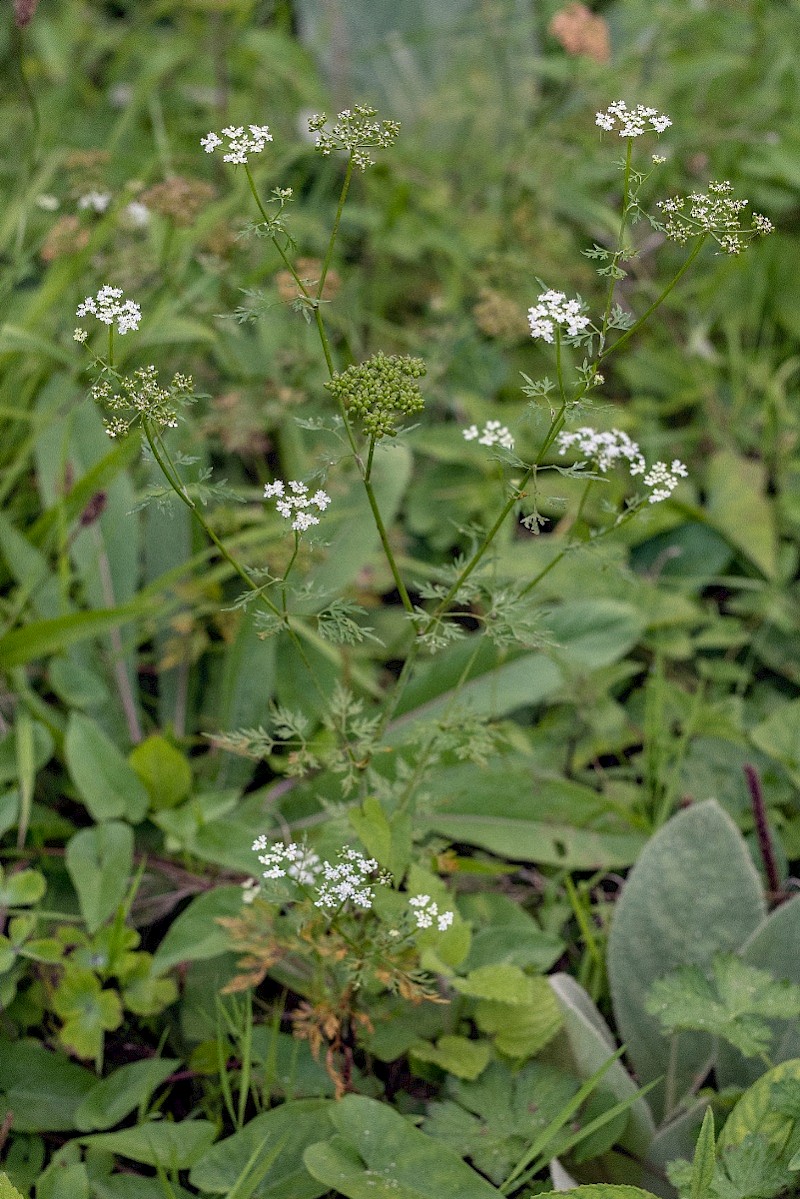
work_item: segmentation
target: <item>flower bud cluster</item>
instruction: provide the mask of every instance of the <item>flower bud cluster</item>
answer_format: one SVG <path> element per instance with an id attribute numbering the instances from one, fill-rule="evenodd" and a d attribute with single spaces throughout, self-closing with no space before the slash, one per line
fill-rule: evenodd
<path id="1" fill-rule="evenodd" d="M 688 476 L 687 468 L 680 460 L 674 459 L 670 465 L 660 461 L 653 464 L 648 470 L 639 446 L 623 431 L 616 429 L 601 432 L 589 427 L 584 427 L 572 432 L 561 431 L 556 441 L 561 457 L 569 450 L 575 450 L 589 458 L 602 473 L 606 473 L 612 466 L 621 461 L 627 462 L 630 476 L 642 475 L 644 485 L 651 490 L 647 502 L 654 504 L 669 498 L 681 479 Z"/>
<path id="2" fill-rule="evenodd" d="M 294 531 L 301 532 L 319 523 L 319 519 L 308 510 L 315 508 L 322 513 L 331 502 L 329 495 L 320 489 L 313 495 L 308 495 L 309 487 L 298 481 L 285 482 L 277 480 L 265 486 L 265 498 L 277 498 L 276 508 L 280 515 L 293 522 L 291 526 Z"/>
<path id="3" fill-rule="evenodd" d="M 343 150 L 352 154 L 354 163 L 362 170 L 375 163 L 367 150 L 374 147 L 387 148 L 393 145 L 399 133 L 400 126 L 398 122 L 390 120 L 376 121 L 377 109 L 364 105 L 356 105 L 351 109 L 346 109 L 337 114 L 336 124 L 327 129 L 328 119 L 326 113 L 316 114 L 309 119 L 309 132 L 316 135 L 316 146 L 324 156 L 335 150 Z"/>
<path id="4" fill-rule="evenodd" d="M 482 431 L 474 424 L 463 430 L 463 436 L 466 441 L 478 440 L 478 444 L 489 446 L 497 444 L 512 452 L 515 444 L 514 438 L 506 426 L 495 420 L 490 420 L 485 423 Z"/>
<path id="5" fill-rule="evenodd" d="M 673 124 L 670 118 L 653 108 L 641 105 L 631 109 L 621 100 L 610 104 L 606 112 L 596 112 L 596 125 L 608 132 L 612 132 L 616 129 L 622 138 L 635 138 L 650 130 L 660 134 Z"/>
<path id="6" fill-rule="evenodd" d="M 325 386 L 346 408 L 360 419 L 365 434 L 377 440 L 385 436 L 397 436 L 396 422 L 398 417 L 411 416 L 424 408 L 424 399 L 415 381 L 426 374 L 426 367 L 422 359 L 405 356 L 386 355 L 381 351 L 365 362 L 348 367 L 345 371 L 334 375 Z"/>
<path id="7" fill-rule="evenodd" d="M 112 438 L 126 434 L 137 419 L 146 418 L 159 428 L 175 428 L 178 422 L 175 404 L 189 401 L 193 394 L 193 381 L 191 377 L 180 373 L 175 374 L 169 386 L 165 387 L 160 384 L 156 368 L 153 364 L 136 369 L 131 375 L 116 378 L 113 383 L 107 378 L 101 378 L 92 385 L 91 392 L 93 399 L 104 406 L 115 415 L 104 422 L 107 434 Z"/>
<path id="8" fill-rule="evenodd" d="M 732 196 L 733 187 L 729 181 L 710 181 L 707 193 L 691 193 L 688 197 L 678 196 L 659 202 L 658 206 L 667 218 L 663 231 L 668 238 L 682 244 L 694 236 L 711 235 L 723 251 L 734 255 L 740 252 L 756 237 L 767 235 L 773 231 L 773 225 L 764 215 L 752 213 L 750 229 L 741 229 L 740 215 L 748 205 L 747 199 L 736 200 Z"/>
<path id="9" fill-rule="evenodd" d="M 535 339 L 541 339 L 552 344 L 554 340 L 556 329 L 560 327 L 565 329 L 568 336 L 573 337 L 577 336 L 591 323 L 585 313 L 585 305 L 580 297 L 568 300 L 563 292 L 548 290 L 539 296 L 537 304 L 531 307 L 528 312 L 528 318 L 531 330 L 531 336 Z"/>
<path id="10" fill-rule="evenodd" d="M 250 124 L 246 133 L 244 127 L 229 126 L 222 129 L 222 136 L 212 131 L 199 141 L 206 153 L 212 153 L 223 144 L 223 138 L 227 139 L 227 151 L 223 156 L 223 161 L 239 165 L 248 164 L 250 154 L 260 154 L 273 138 L 268 126 L 261 126 Z"/>
<path id="11" fill-rule="evenodd" d="M 87 297 L 78 307 L 75 314 L 80 318 L 91 314 L 102 323 L 111 326 L 116 322 L 117 332 L 121 335 L 138 328 L 141 318 L 141 307 L 132 300 L 121 301 L 123 293 L 122 289 L 106 285 L 100 289 L 95 297 Z M 83 330 L 76 330 L 74 337 L 78 341 L 83 341 L 86 337 L 77 335 Z"/>

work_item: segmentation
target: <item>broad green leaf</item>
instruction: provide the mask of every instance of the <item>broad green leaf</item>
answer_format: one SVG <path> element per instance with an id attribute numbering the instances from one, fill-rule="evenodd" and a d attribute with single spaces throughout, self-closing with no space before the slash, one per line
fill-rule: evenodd
<path id="1" fill-rule="evenodd" d="M 590 599 L 566 602 L 549 613 L 543 623 L 555 644 L 550 651 L 556 660 L 566 664 L 571 672 L 587 673 L 617 661 L 632 649 L 643 635 L 647 624 L 645 614 L 631 604 L 611 599 Z"/>
<path id="2" fill-rule="evenodd" d="M 412 1045 L 410 1052 L 416 1060 L 431 1063 L 459 1078 L 473 1080 L 481 1074 L 488 1064 L 491 1057 L 491 1047 L 488 1041 L 477 1041 L 456 1035 L 444 1035 L 438 1039 L 435 1045 L 422 1041 Z"/>
<path id="3" fill-rule="evenodd" d="M 230 949 L 228 934 L 214 921 L 217 916 L 231 917 L 242 913 L 242 887 L 223 886 L 215 888 L 193 899 L 187 907 L 171 924 L 154 956 L 153 969 L 155 973 L 162 974 L 171 967 L 185 961 L 193 961 L 212 958 Z"/>
<path id="4" fill-rule="evenodd" d="M 150 795 L 151 807 L 155 810 L 174 807 L 185 799 L 191 790 L 192 774 L 188 759 L 159 734 L 153 734 L 140 743 L 131 751 L 128 760 Z"/>
<path id="5" fill-rule="evenodd" d="M 426 792 L 431 796 L 425 810 L 416 817 L 416 825 L 451 837 L 453 841 L 473 844 L 514 861 L 528 861 L 556 865 L 569 869 L 592 869 L 628 866 L 635 861 L 648 838 L 613 812 L 602 794 L 583 785 L 534 771 L 529 760 L 506 754 L 478 772 L 471 766 L 456 766 L 432 771 L 426 780 Z"/>
<path id="6" fill-rule="evenodd" d="M 81 830 L 72 837 L 66 846 L 66 863 L 69 874 L 78 896 L 81 911 L 90 933 L 94 933 L 103 923 L 113 915 L 124 898 L 128 888 L 133 865 L 134 836 L 130 826 L 118 821 L 110 820 L 105 823 Z"/>
<path id="7" fill-rule="evenodd" d="M 54 1161 L 36 1183 L 36 1199 L 90 1199 L 90 1187 L 86 1166 L 80 1162 L 68 1162 Z"/>
<path id="8" fill-rule="evenodd" d="M 572 976 L 560 972 L 550 976 L 548 981 L 556 997 L 563 1020 L 563 1030 L 550 1044 L 548 1052 L 552 1061 L 585 1081 L 594 1075 L 616 1049 L 616 1043 L 610 1029 L 588 994 Z M 655 1132 L 653 1117 L 646 1099 L 637 1095 L 638 1087 L 620 1061 L 613 1061 L 603 1075 L 603 1089 L 620 1101 L 625 1100 L 631 1102 L 627 1128 L 619 1139 L 620 1145 L 639 1158 L 645 1158 Z"/>
<path id="9" fill-rule="evenodd" d="M 96 723 L 83 714 L 73 713 L 69 721 L 65 742 L 65 753 L 68 769 L 81 798 L 94 820 L 99 822 L 124 817 L 134 823 L 143 820 L 149 805 L 149 796 L 138 776 L 112 741 Z"/>
<path id="10" fill-rule="evenodd" d="M 47 884 L 45 878 L 39 871 L 32 869 L 25 869 L 14 874 L 5 874 L 0 867 L 0 907 L 4 908 L 31 905 L 36 903 L 44 896 Z"/>
<path id="11" fill-rule="evenodd" d="M 705 1032 L 724 1038 L 747 1057 L 764 1056 L 771 1049 L 772 1035 L 767 1019 L 793 1019 L 800 1015 L 800 988 L 786 981 L 778 981 L 766 972 L 747 965 L 734 955 L 718 955 L 713 961 L 711 978 L 698 966 L 684 966 L 655 982 L 645 1002 L 647 1012 L 658 1018 L 666 1035 L 685 1029 Z"/>
<path id="12" fill-rule="evenodd" d="M 351 810 L 349 817 L 350 823 L 370 856 L 375 858 L 397 881 L 401 880 L 408 866 L 411 854 L 411 818 L 404 812 L 395 812 L 388 818 L 379 800 L 374 797 L 367 797 L 360 808 Z"/>
<path id="13" fill-rule="evenodd" d="M 727 449 L 713 455 L 707 464 L 706 477 L 708 492 L 707 509 L 711 523 L 769 579 L 775 578 L 778 566 L 778 542 L 774 503 L 767 494 L 767 477 L 764 463 L 752 457 L 745 457 Z"/>
<path id="14" fill-rule="evenodd" d="M 81 612 L 46 620 L 34 621 L 20 629 L 0 635 L 0 667 L 7 669 L 25 665 L 34 660 L 62 652 L 69 645 L 104 634 L 124 623 L 141 619 L 153 606 L 153 598 L 148 596 L 130 603 L 100 610 Z"/>
<path id="15" fill-rule="evenodd" d="M 285 1103 L 252 1119 L 239 1131 L 208 1149 L 192 1168 L 189 1181 L 202 1192 L 231 1194 L 236 1181 L 241 1179 L 244 1189 L 248 1180 L 261 1173 L 263 1163 L 268 1164 L 254 1193 L 261 1199 L 314 1199 L 325 1192 L 326 1187 L 308 1173 L 303 1164 L 303 1151 L 332 1128 L 329 1121 L 330 1102 L 323 1100 L 311 1099 Z"/>
<path id="16" fill-rule="evenodd" d="M 331 1118 L 339 1135 L 311 1146 L 305 1151 L 304 1162 L 310 1173 L 322 1183 L 350 1199 L 480 1199 L 498 1198 L 498 1191 L 464 1163 L 458 1153 L 422 1133 L 392 1108 L 364 1096 L 347 1095 L 332 1109 Z"/>
<path id="17" fill-rule="evenodd" d="M 75 1111 L 87 1093 L 97 1083 L 94 1074 L 57 1053 L 51 1052 L 30 1039 L 12 1042 L 0 1042 L 0 1115 L 13 1111 L 15 1131 L 23 1132 L 67 1131 L 75 1127 Z"/>
<path id="18" fill-rule="evenodd" d="M 162 1084 L 171 1073 L 180 1068 L 181 1062 L 176 1059 L 155 1058 L 122 1066 L 94 1085 L 85 1096 L 75 1112 L 75 1126 L 81 1133 L 112 1128 L 142 1104 L 146 1104 L 155 1090 Z"/>
<path id="19" fill-rule="evenodd" d="M 115 1154 L 149 1166 L 159 1166 L 166 1172 L 188 1168 L 198 1161 L 214 1140 L 217 1132 L 215 1125 L 205 1120 L 187 1118 L 179 1122 L 163 1121 L 153 1121 L 123 1130 L 80 1137 L 78 1142 L 88 1148 Z"/>
<path id="20" fill-rule="evenodd" d="M 608 947 L 608 969 L 615 1015 L 621 1036 L 641 1083 L 664 1077 L 668 1069 L 673 1072 L 675 1098 L 682 1096 L 712 1056 L 710 1036 L 683 1032 L 672 1050 L 655 1017 L 647 1013 L 644 1002 L 652 984 L 670 970 L 686 965 L 706 965 L 717 953 L 738 949 L 764 918 L 765 904 L 761 883 L 741 834 L 716 802 L 710 800 L 681 811 L 650 840 L 630 874 L 615 909 Z M 664 1084 L 659 1082 L 648 1098 L 658 1119 L 663 1113 Z"/>
<path id="21" fill-rule="evenodd" d="M 544 932 L 522 907 L 506 896 L 487 891 L 464 894 L 459 897 L 459 909 L 463 918 L 473 923 L 473 933 L 469 956 L 462 968 L 468 972 L 480 966 L 503 963 L 532 968 L 538 972 L 547 972 L 565 951 L 565 943 L 554 934 Z"/>
<path id="22" fill-rule="evenodd" d="M 535 979 L 525 973 L 518 967 L 506 964 L 481 966 L 463 978 L 451 978 L 451 985 L 462 994 L 478 999 L 499 1000 L 508 1005 L 527 1005 L 534 1001 L 539 992 L 538 983 L 546 982 L 541 979 Z"/>
<path id="23" fill-rule="evenodd" d="M 560 1013 L 547 979 L 538 978 L 529 980 L 534 984 L 530 1001 L 524 1004 L 509 1004 L 496 1000 L 482 1000 L 477 1004 L 475 1016 L 476 1023 L 481 1030 L 493 1036 L 495 1046 L 500 1053 L 518 1061 L 528 1059 L 539 1053 L 559 1031 L 562 1021 Z"/>
<path id="24" fill-rule="evenodd" d="M 752 730 L 751 737 L 754 744 L 784 767 L 796 786 L 800 786 L 800 698 L 778 705 L 772 713 Z"/>

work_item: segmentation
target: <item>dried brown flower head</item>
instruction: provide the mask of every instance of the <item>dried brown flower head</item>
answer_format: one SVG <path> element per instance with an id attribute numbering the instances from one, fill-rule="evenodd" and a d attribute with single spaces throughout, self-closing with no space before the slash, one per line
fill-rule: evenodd
<path id="1" fill-rule="evenodd" d="M 527 337 L 529 332 L 524 310 L 512 299 L 489 287 L 485 287 L 480 289 L 478 302 L 473 309 L 473 315 L 479 328 L 486 336 L 503 341 L 512 342 L 523 340 Z"/>
<path id="2" fill-rule="evenodd" d="M 64 215 L 57 220 L 46 235 L 39 253 L 42 260 L 48 263 L 60 258 L 76 254 L 85 249 L 89 241 L 90 233 L 88 229 L 83 227 L 78 217 L 74 215 Z"/>
<path id="3" fill-rule="evenodd" d="M 151 210 L 168 217 L 178 226 L 188 226 L 192 224 L 201 210 L 216 197 L 216 190 L 212 185 L 202 180 L 179 176 L 172 176 L 163 182 L 152 186 L 143 192 L 139 198 Z"/>
<path id="4" fill-rule="evenodd" d="M 16 25 L 20 28 L 24 28 L 30 22 L 34 15 L 38 4 L 38 0 L 14 0 L 14 17 Z"/>
<path id="5" fill-rule="evenodd" d="M 577 0 L 555 14 L 550 22 L 549 31 L 559 42 L 567 53 L 574 56 L 586 57 L 600 63 L 608 63 L 611 55 L 610 37 L 608 24 L 602 16 L 593 13 L 582 3 Z"/>

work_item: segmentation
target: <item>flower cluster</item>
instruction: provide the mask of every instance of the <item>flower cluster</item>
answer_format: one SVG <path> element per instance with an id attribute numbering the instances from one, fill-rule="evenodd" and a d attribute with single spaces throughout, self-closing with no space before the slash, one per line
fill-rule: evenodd
<path id="1" fill-rule="evenodd" d="M 91 210 L 99 214 L 103 213 L 108 209 L 112 198 L 110 193 L 93 190 L 85 194 L 80 196 L 77 202 L 77 206 L 79 210 Z"/>
<path id="2" fill-rule="evenodd" d="M 212 153 L 223 144 L 223 138 L 227 139 L 227 151 L 223 156 L 224 161 L 239 165 L 248 164 L 250 154 L 259 154 L 264 150 L 267 143 L 273 140 L 269 127 L 250 124 L 248 128 L 249 132 L 245 132 L 244 127 L 229 126 L 222 129 L 222 136 L 212 131 L 199 141 L 206 153 Z"/>
<path id="3" fill-rule="evenodd" d="M 628 461 L 631 476 L 643 474 L 646 468 L 645 460 L 638 445 L 624 431 L 616 429 L 605 431 L 599 431 L 589 427 L 584 427 L 572 432 L 563 431 L 558 435 L 557 442 L 560 455 L 564 456 L 568 450 L 573 448 L 593 461 L 601 472 L 605 473 L 615 464 L 621 460 Z"/>
<path id="4" fill-rule="evenodd" d="M 466 441 L 478 440 L 478 444 L 489 446 L 497 444 L 512 452 L 514 448 L 514 438 L 506 426 L 495 420 L 490 420 L 485 423 L 482 431 L 474 424 L 463 430 L 463 436 Z"/>
<path id="5" fill-rule="evenodd" d="M 578 337 L 590 323 L 589 319 L 585 314 L 585 306 L 580 297 L 568 300 L 563 292 L 548 290 L 539 296 L 537 304 L 531 307 L 527 313 L 533 339 L 541 339 L 552 344 L 557 328 L 565 328 L 568 337 Z"/>
<path id="6" fill-rule="evenodd" d="M 366 435 L 377 440 L 385 436 L 397 436 L 396 421 L 399 416 L 410 416 L 422 410 L 425 402 L 415 380 L 426 375 L 426 367 L 422 359 L 405 356 L 388 355 L 380 352 L 363 363 L 350 366 L 343 372 L 337 374 L 324 386 L 349 410 L 359 417 Z"/>
<path id="7" fill-rule="evenodd" d="M 619 136 L 626 138 L 635 138 L 650 130 L 660 134 L 673 124 L 670 118 L 649 107 L 638 105 L 630 110 L 622 100 L 610 104 L 606 112 L 596 112 L 596 125 L 609 132 L 613 132 L 617 127 Z"/>
<path id="8" fill-rule="evenodd" d="M 100 289 L 95 297 L 88 297 L 77 307 L 76 314 L 79 318 L 91 314 L 104 324 L 111 326 L 116 322 L 117 332 L 121 335 L 138 328 L 141 317 L 141 307 L 132 300 L 120 301 L 123 294 L 122 289 L 106 285 Z M 77 336 L 80 331 L 76 330 L 75 340 L 84 341 L 86 336 Z"/>
<path id="9" fill-rule="evenodd" d="M 437 903 L 425 894 L 421 894 L 410 897 L 408 902 L 412 909 L 417 928 L 422 929 L 431 928 L 435 919 L 439 931 L 444 931 L 453 924 L 454 914 L 451 910 L 440 912 Z"/>
<path id="10" fill-rule="evenodd" d="M 110 412 L 118 414 L 105 422 L 106 433 L 112 438 L 126 434 L 137 419 L 146 418 L 160 428 L 175 428 L 178 424 L 175 404 L 190 401 L 193 394 L 193 379 L 180 373 L 175 374 L 170 385 L 166 388 L 160 384 L 156 368 L 153 364 L 136 369 L 132 375 L 115 378 L 114 382 L 104 377 L 92 384 L 91 393 L 94 400 L 104 405 Z"/>
<path id="11" fill-rule="evenodd" d="M 325 113 L 313 115 L 309 120 L 309 131 L 316 136 L 316 146 L 325 156 L 336 150 L 343 150 L 352 154 L 354 164 L 362 170 L 375 163 L 367 150 L 376 147 L 387 148 L 393 145 L 399 133 L 400 126 L 398 122 L 390 120 L 376 121 L 377 112 L 374 108 L 363 105 L 355 105 L 353 109 L 346 109 L 337 114 L 336 123 L 330 128 L 326 128 L 328 119 Z"/>
<path id="12" fill-rule="evenodd" d="M 652 490 L 649 499 L 649 503 L 653 504 L 669 498 L 681 479 L 687 477 L 688 473 L 686 466 L 679 459 L 674 459 L 670 466 L 660 461 L 655 463 L 644 477 L 643 483 Z"/>
<path id="13" fill-rule="evenodd" d="M 265 868 L 261 876 L 268 880 L 287 878 L 305 888 L 315 888 L 311 893 L 315 907 L 338 910 L 348 904 L 366 911 L 372 907 L 375 885 L 386 885 L 391 882 L 391 875 L 379 870 L 378 861 L 365 857 L 352 847 L 340 850 L 338 863 L 322 859 L 305 845 L 293 842 L 269 844 L 266 836 L 262 834 L 253 843 L 253 851 L 257 853 L 259 861 Z"/>
<path id="14" fill-rule="evenodd" d="M 740 215 L 749 203 L 746 199 L 737 200 L 732 197 L 732 184 L 727 181 L 711 181 L 708 186 L 708 193 L 692 193 L 688 197 L 678 196 L 659 202 L 658 206 L 667 217 L 664 232 L 668 238 L 682 244 L 694 236 L 710 235 L 726 253 L 736 254 L 746 247 L 754 237 L 767 235 L 773 231 L 773 225 L 764 215 L 752 213 L 750 229 L 741 229 Z"/>
<path id="15" fill-rule="evenodd" d="M 254 842 L 252 848 L 258 855 L 259 862 L 267 868 L 261 873 L 265 879 L 273 879 L 288 877 L 303 885 L 313 885 L 322 868 L 319 856 L 305 845 L 294 843 L 276 843 L 269 849 L 266 836 L 262 833 Z"/>
<path id="16" fill-rule="evenodd" d="M 285 482 L 277 480 L 265 486 L 265 498 L 277 498 L 276 508 L 280 515 L 292 522 L 291 528 L 298 533 L 320 523 L 318 518 L 308 510 L 314 508 L 323 513 L 331 502 L 329 495 L 320 489 L 313 495 L 308 494 L 308 486 L 298 481 Z"/>
<path id="17" fill-rule="evenodd" d="M 669 498 L 681 479 L 688 477 L 687 467 L 677 458 L 669 466 L 659 460 L 648 471 L 640 447 L 622 430 L 598 431 L 589 427 L 584 427 L 572 432 L 560 432 L 556 442 L 561 456 L 573 449 L 591 459 L 602 473 L 607 472 L 612 466 L 621 461 L 627 462 L 630 476 L 642 475 L 644 485 L 651 490 L 647 501 L 652 504 Z"/>

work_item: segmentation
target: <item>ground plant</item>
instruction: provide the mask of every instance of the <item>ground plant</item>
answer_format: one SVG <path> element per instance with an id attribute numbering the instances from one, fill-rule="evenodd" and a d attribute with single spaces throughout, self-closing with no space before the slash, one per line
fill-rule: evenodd
<path id="1" fill-rule="evenodd" d="M 470 1199 L 564 1193 L 583 1199 L 778 1199 L 800 1187 L 800 779 L 800 468 L 796 240 L 799 7 L 768 0 L 573 3 L 455 0 L 393 12 L 372 3 L 121 0 L 15 0 L 2 16 L 4 209 L 0 218 L 0 671 L 0 1199 L 316 1199 Z"/>

